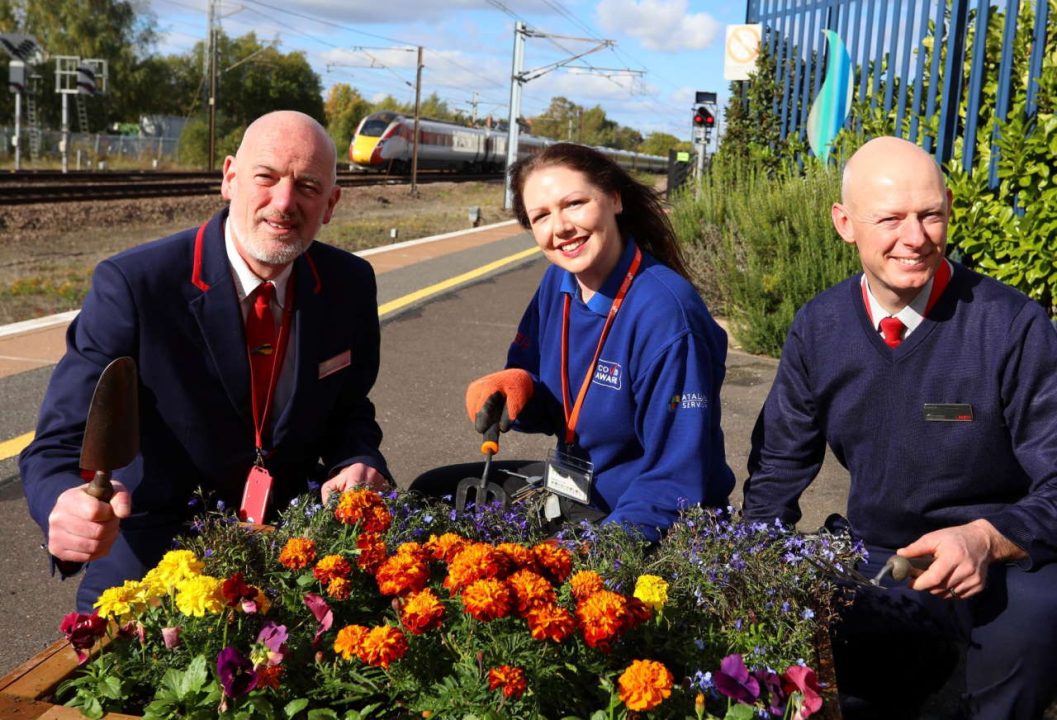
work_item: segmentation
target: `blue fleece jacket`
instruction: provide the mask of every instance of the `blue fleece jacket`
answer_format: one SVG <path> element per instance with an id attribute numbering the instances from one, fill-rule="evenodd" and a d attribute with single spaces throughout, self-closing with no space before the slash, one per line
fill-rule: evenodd
<path id="1" fill-rule="evenodd" d="M 682 503 L 724 506 L 735 481 L 725 461 L 723 436 L 720 426 L 720 388 L 725 372 L 726 336 L 689 282 L 644 252 L 641 267 L 616 317 L 602 351 L 581 412 L 572 453 L 593 462 L 595 477 L 592 504 L 609 514 L 605 521 L 630 524 L 651 539 L 672 523 Z M 515 427 L 521 431 L 555 434 L 563 440 L 561 365 L 563 298 L 572 296 L 569 329 L 569 386 L 573 402 L 591 362 L 608 312 L 635 252 L 630 241 L 609 278 L 587 304 L 582 301 L 574 276 L 555 266 L 549 267 L 520 323 L 519 331 L 509 351 L 507 366 L 526 369 L 536 380 L 535 394 Z"/>
<path id="2" fill-rule="evenodd" d="M 818 472 L 827 442 L 851 476 L 848 516 L 855 532 L 870 543 L 889 548 L 902 547 L 928 532 L 983 518 L 1028 553 L 1027 567 L 1057 560 L 1057 334 L 1043 309 L 1024 295 L 955 264 L 953 278 L 927 319 L 898 347 L 890 350 L 867 320 L 857 276 L 822 293 L 798 312 L 787 338 L 777 376 L 754 431 L 743 509 L 748 519 L 795 522 L 800 518 L 799 497 Z"/>

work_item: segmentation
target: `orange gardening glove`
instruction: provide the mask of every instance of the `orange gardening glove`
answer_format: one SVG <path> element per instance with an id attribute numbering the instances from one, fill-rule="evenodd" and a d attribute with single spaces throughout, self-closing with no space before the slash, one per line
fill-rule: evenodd
<path id="1" fill-rule="evenodd" d="M 484 433 L 492 426 L 498 424 L 501 432 L 507 432 L 533 394 L 534 384 L 531 376 L 527 371 L 520 369 L 507 369 L 483 377 L 471 382 L 467 389 L 466 398 L 466 406 L 469 418 L 474 424 L 477 432 Z"/>

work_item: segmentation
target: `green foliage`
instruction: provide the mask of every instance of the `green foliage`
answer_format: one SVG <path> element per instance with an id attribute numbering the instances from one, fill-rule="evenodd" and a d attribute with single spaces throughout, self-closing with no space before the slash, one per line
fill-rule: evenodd
<path id="1" fill-rule="evenodd" d="M 643 143 L 643 139 L 640 133 L 634 129 L 622 126 L 607 117 L 605 111 L 599 106 L 587 109 L 561 96 L 555 96 L 545 112 L 531 120 L 531 131 L 533 135 L 557 140 L 581 143 L 588 145 L 633 150 Z"/>
<path id="2" fill-rule="evenodd" d="M 856 252 L 836 235 L 830 220 L 830 207 L 840 194 L 838 173 L 812 166 L 803 177 L 787 170 L 768 173 L 767 169 L 730 162 L 717 161 L 702 182 L 700 199 L 695 201 L 689 192 L 675 201 L 671 218 L 678 234 L 702 259 L 696 266 L 697 282 L 710 306 L 732 319 L 734 334 L 747 351 L 778 356 L 796 310 L 823 289 L 843 279 L 860 269 Z"/>
<path id="3" fill-rule="evenodd" d="M 780 135 L 777 115 L 773 110 L 774 104 L 781 100 L 781 89 L 777 84 L 775 59 L 767 53 L 767 43 L 762 43 L 754 72 L 747 81 L 735 81 L 730 84 L 731 99 L 724 111 L 725 131 L 715 159 L 720 162 L 748 164 L 776 171 L 791 155 Z"/>

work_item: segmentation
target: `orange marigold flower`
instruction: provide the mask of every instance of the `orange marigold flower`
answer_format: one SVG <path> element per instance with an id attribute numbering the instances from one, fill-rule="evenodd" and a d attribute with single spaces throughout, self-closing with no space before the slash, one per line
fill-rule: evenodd
<path id="1" fill-rule="evenodd" d="M 515 543 L 502 543 L 496 546 L 496 550 L 504 555 L 509 560 L 512 567 L 522 569 L 537 570 L 537 565 L 533 551 L 529 548 L 523 545 Z"/>
<path id="2" fill-rule="evenodd" d="M 343 556 L 336 554 L 326 556 L 318 561 L 313 570 L 313 574 L 320 582 L 325 584 L 336 578 L 343 578 L 348 576 L 352 569 L 351 565 Z"/>
<path id="3" fill-rule="evenodd" d="M 488 675 L 489 688 L 493 690 L 500 689 L 503 695 L 508 698 L 515 699 L 520 698 L 527 688 L 526 676 L 523 669 L 506 665 L 502 665 L 498 667 L 490 669 Z"/>
<path id="4" fill-rule="evenodd" d="M 310 539 L 298 537 L 288 539 L 279 556 L 279 562 L 285 567 L 292 570 L 297 570 L 305 568 L 315 560 L 315 543 Z"/>
<path id="5" fill-rule="evenodd" d="M 576 621 L 572 614 L 566 609 L 555 604 L 553 605 L 542 605 L 529 610 L 525 617 L 532 637 L 537 640 L 551 640 L 558 643 L 563 642 L 576 629 Z"/>
<path id="6" fill-rule="evenodd" d="M 630 710 L 640 712 L 652 710 L 671 695 L 673 677 L 670 671 L 660 662 L 649 660 L 634 660 L 618 679 L 619 697 Z"/>
<path id="7" fill-rule="evenodd" d="M 586 643 L 591 647 L 597 647 L 603 650 L 608 650 L 609 644 L 623 628 L 627 618 L 627 599 L 623 595 L 607 590 L 602 590 L 579 602 L 576 611 Z"/>
<path id="8" fill-rule="evenodd" d="M 376 572 L 376 579 L 380 592 L 384 595 L 403 595 L 423 589 L 426 585 L 430 577 L 428 565 L 412 552 L 395 554 L 384 561 Z"/>
<path id="9" fill-rule="evenodd" d="M 474 582 L 464 589 L 461 598 L 467 613 L 479 621 L 486 622 L 507 616 L 511 611 L 514 601 L 513 593 L 506 582 L 493 578 L 486 578 Z"/>
<path id="10" fill-rule="evenodd" d="M 472 543 L 460 550 L 452 559 L 449 564 L 448 575 L 443 584 L 453 595 L 458 594 L 461 590 L 477 580 L 502 576 L 506 569 L 506 558 L 493 547 L 484 543 Z"/>
<path id="11" fill-rule="evenodd" d="M 532 548 L 533 555 L 540 566 L 556 583 L 563 583 L 570 575 L 572 568 L 572 555 L 565 549 L 555 544 L 549 543 L 541 543 Z"/>
<path id="12" fill-rule="evenodd" d="M 341 601 L 346 600 L 351 596 L 352 584 L 350 580 L 346 578 L 337 577 L 330 580 L 326 589 L 327 595 L 333 599 Z"/>
<path id="13" fill-rule="evenodd" d="M 353 656 L 357 656 L 363 640 L 369 631 L 366 627 L 358 625 L 350 625 L 342 628 L 338 633 L 333 646 L 334 651 L 340 655 L 346 660 L 350 660 Z"/>
<path id="14" fill-rule="evenodd" d="M 343 492 L 335 512 L 336 519 L 348 525 L 361 525 L 362 530 L 366 532 L 377 533 L 385 532 L 391 523 L 391 517 L 385 507 L 382 497 L 375 491 L 359 488 Z"/>
<path id="15" fill-rule="evenodd" d="M 360 642 L 358 656 L 363 662 L 373 666 L 377 666 L 387 669 L 391 663 L 403 657 L 408 648 L 406 637 L 399 629 L 388 625 L 373 627 Z"/>
<path id="16" fill-rule="evenodd" d="M 269 688 L 278 689 L 280 685 L 281 679 L 284 669 L 282 665 L 275 665 L 261 668 L 257 671 L 257 688 Z"/>
<path id="17" fill-rule="evenodd" d="M 580 570 L 571 577 L 570 582 L 571 591 L 574 598 L 578 600 L 583 600 L 595 593 L 605 589 L 604 580 L 598 573 L 590 570 Z"/>
<path id="18" fill-rule="evenodd" d="M 507 580 L 515 595 L 517 611 L 522 615 L 532 608 L 544 604 L 555 604 L 557 600 L 553 587 L 544 577 L 530 570 L 522 569 L 509 576 Z"/>
<path id="19" fill-rule="evenodd" d="M 447 563 L 451 561 L 455 555 L 470 542 L 466 539 L 454 533 L 446 533 L 440 536 L 431 535 L 425 546 L 432 559 Z"/>
<path id="20" fill-rule="evenodd" d="M 426 548 L 421 544 L 416 542 L 404 542 L 396 548 L 395 554 L 409 556 L 424 563 L 430 561 L 430 555 Z"/>
<path id="21" fill-rule="evenodd" d="M 444 616 L 445 608 L 437 596 L 428 588 L 419 592 L 413 593 L 408 596 L 401 612 L 401 621 L 405 627 L 414 634 L 419 635 L 440 626 Z"/>
<path id="22" fill-rule="evenodd" d="M 361 533 L 356 540 L 356 545 L 359 551 L 357 563 L 362 570 L 374 574 L 387 557 L 387 547 L 379 535 L 372 533 Z"/>

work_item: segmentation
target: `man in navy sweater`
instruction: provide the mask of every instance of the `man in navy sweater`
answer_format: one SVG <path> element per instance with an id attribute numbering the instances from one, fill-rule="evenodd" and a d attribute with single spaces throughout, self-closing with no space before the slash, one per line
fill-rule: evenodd
<path id="1" fill-rule="evenodd" d="M 832 206 L 833 223 L 843 239 L 857 248 L 864 272 L 821 293 L 798 312 L 787 338 L 777 376 L 754 429 L 743 507 L 747 519 L 793 524 L 800 520 L 799 497 L 820 470 L 827 442 L 851 476 L 847 513 L 853 534 L 865 541 L 870 556 L 862 572 L 873 575 L 893 553 L 909 558 L 932 556 L 931 566 L 906 584 L 859 592 L 836 631 L 834 648 L 842 707 L 846 718 L 909 718 L 944 683 L 964 689 L 961 716 L 1002 720 L 1040 717 L 1057 689 L 1057 382 L 1057 334 L 1042 307 L 1016 291 L 944 258 L 951 194 L 933 157 L 907 141 L 887 136 L 869 141 L 846 163 L 841 202 Z"/>

